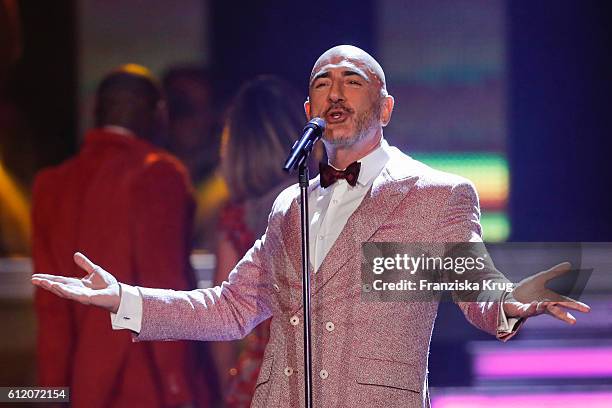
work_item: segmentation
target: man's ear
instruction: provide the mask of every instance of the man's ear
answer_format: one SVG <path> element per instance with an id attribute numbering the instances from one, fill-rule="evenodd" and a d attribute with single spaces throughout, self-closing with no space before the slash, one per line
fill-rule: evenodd
<path id="1" fill-rule="evenodd" d="M 312 120 L 311 119 L 311 107 L 310 103 L 309 98 L 307 98 L 304 103 L 304 110 L 308 121 Z"/>
<path id="2" fill-rule="evenodd" d="M 383 127 L 387 125 L 390 121 L 392 115 L 394 104 L 394 98 L 390 95 L 388 95 L 384 97 L 384 98 L 381 109 L 380 120 Z"/>

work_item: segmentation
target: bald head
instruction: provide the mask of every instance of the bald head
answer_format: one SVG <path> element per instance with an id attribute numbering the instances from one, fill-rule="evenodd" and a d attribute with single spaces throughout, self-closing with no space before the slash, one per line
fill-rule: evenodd
<path id="1" fill-rule="evenodd" d="M 349 45 L 341 45 L 332 48 L 323 53 L 315 63 L 310 76 L 309 87 L 309 97 L 303 105 L 308 118 L 317 117 L 323 118 L 327 123 L 323 138 L 330 162 L 339 169 L 365 156 L 377 146 L 382 138 L 383 128 L 389 123 L 394 105 L 394 98 L 387 92 L 384 72 L 379 63 L 368 53 L 357 47 Z"/>
<path id="2" fill-rule="evenodd" d="M 318 58 L 313 67 L 310 77 L 309 85 L 311 85 L 318 76 L 325 75 L 326 70 L 341 63 L 347 63 L 353 66 L 354 69 L 361 71 L 363 76 L 370 81 L 377 81 L 380 87 L 381 93 L 384 97 L 387 95 L 385 74 L 380 64 L 369 54 L 360 48 L 350 45 L 338 45 L 327 50 Z"/>

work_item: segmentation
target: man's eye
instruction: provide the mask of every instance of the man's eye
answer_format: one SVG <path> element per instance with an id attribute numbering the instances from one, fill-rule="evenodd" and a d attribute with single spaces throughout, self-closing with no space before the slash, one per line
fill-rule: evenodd
<path id="1" fill-rule="evenodd" d="M 328 84 L 324 82 L 320 82 L 316 84 L 315 85 L 315 89 L 320 88 L 321 88 L 327 85 Z"/>
<path id="2" fill-rule="evenodd" d="M 349 84 L 352 85 L 356 85 L 360 86 L 362 84 L 359 81 L 355 80 L 349 80 Z"/>

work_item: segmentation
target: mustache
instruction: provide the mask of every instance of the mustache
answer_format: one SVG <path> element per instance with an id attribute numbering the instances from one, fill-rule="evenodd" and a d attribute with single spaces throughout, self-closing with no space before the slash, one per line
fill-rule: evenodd
<path id="1" fill-rule="evenodd" d="M 332 110 L 336 110 L 340 109 L 348 113 L 354 113 L 353 109 L 340 102 L 341 103 L 336 103 L 332 104 L 329 108 L 324 111 L 323 116 L 327 116 Z"/>

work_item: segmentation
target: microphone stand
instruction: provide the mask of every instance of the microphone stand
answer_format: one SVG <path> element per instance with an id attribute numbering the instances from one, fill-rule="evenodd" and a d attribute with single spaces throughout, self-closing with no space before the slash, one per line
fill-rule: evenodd
<path id="1" fill-rule="evenodd" d="M 316 141 L 322 137 L 326 124 L 323 119 L 317 117 L 310 120 L 305 127 L 301 137 L 295 142 L 283 167 L 285 171 L 290 172 L 298 166 L 298 182 L 300 189 L 301 203 L 300 201 L 301 230 L 302 246 L 301 250 L 302 256 L 302 293 L 304 313 L 303 323 L 304 359 L 305 408 L 313 408 L 312 387 L 312 353 L 311 330 L 311 288 L 309 268 L 309 222 L 308 199 L 309 176 L 307 164 L 309 156 Z"/>
<path id="2" fill-rule="evenodd" d="M 309 177 L 306 157 L 299 166 L 299 172 L 298 174 L 301 200 L 300 211 L 301 218 L 302 254 L 302 293 L 304 309 L 303 327 L 304 345 L 304 370 L 305 392 L 305 408 L 313 408 L 312 391 L 312 363 L 311 320 L 311 289 L 309 269 L 309 223 L 308 200 Z"/>

